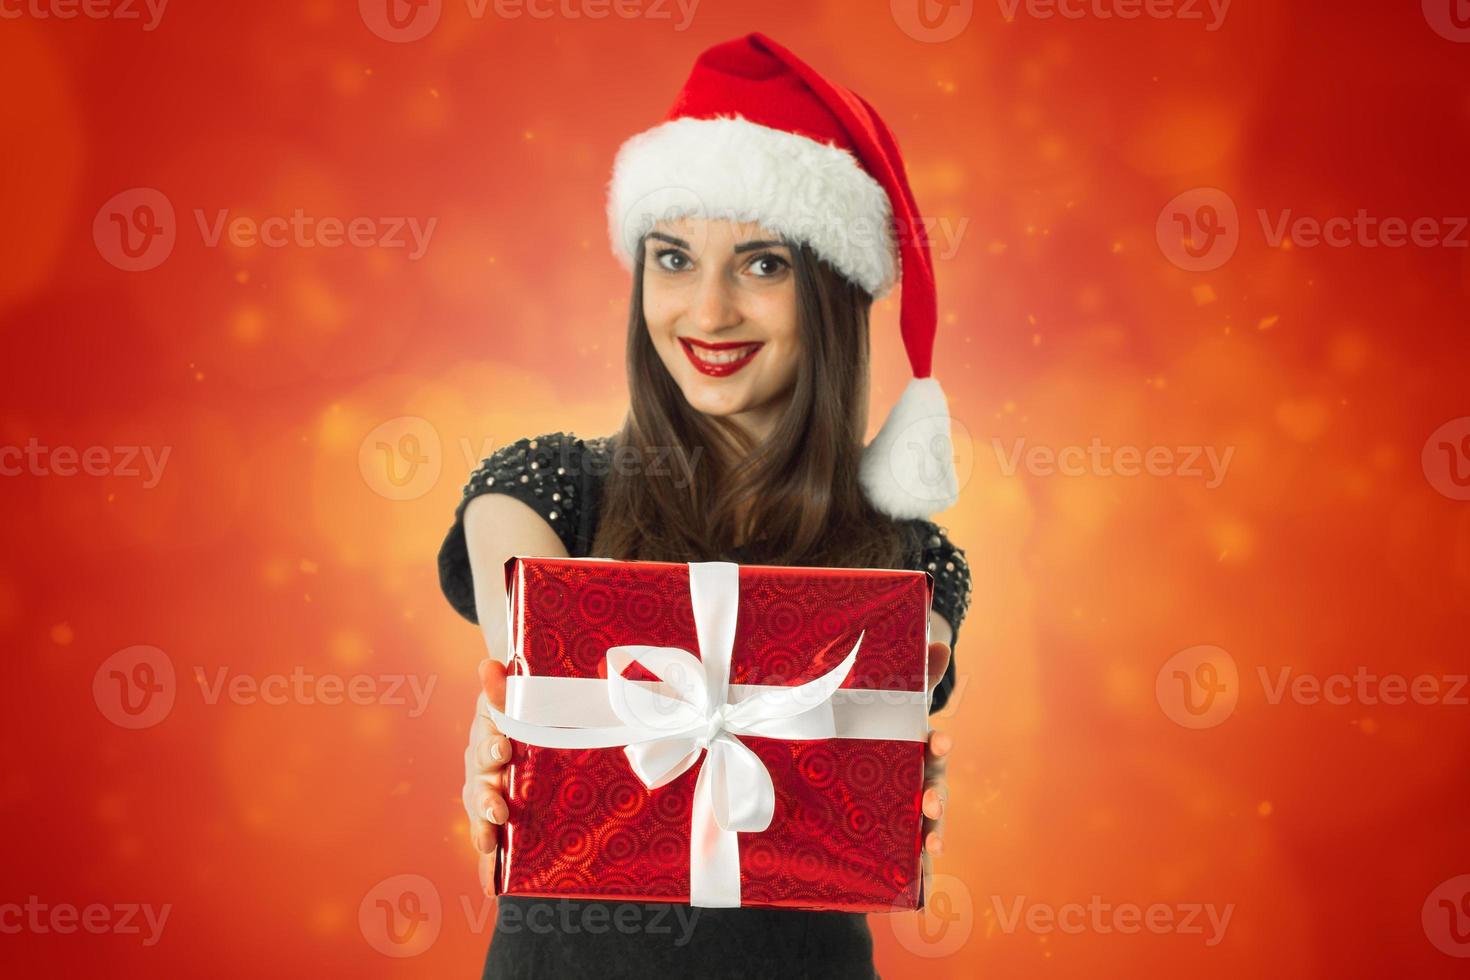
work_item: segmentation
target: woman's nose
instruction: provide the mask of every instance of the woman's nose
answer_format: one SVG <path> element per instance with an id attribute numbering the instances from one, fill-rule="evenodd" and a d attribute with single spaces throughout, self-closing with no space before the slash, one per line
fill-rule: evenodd
<path id="1" fill-rule="evenodd" d="M 696 326 L 704 332 L 714 332 L 739 322 L 739 313 L 729 285 L 721 275 L 710 275 L 699 285 L 693 312 Z"/>

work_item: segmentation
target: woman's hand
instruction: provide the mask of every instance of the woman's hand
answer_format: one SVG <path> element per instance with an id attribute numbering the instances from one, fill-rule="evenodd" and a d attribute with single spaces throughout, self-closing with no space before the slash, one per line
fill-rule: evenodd
<path id="1" fill-rule="evenodd" d="M 949 754 L 953 747 L 953 737 L 946 732 L 930 729 L 925 760 L 925 779 L 921 806 L 924 815 L 923 842 L 923 864 L 926 877 L 930 874 L 932 858 L 942 854 L 942 836 L 943 818 L 948 795 L 945 772 Z M 936 642 L 929 645 L 929 661 L 928 676 L 932 679 L 930 694 L 943 676 L 950 660 L 951 652 L 948 643 Z"/>
<path id="2" fill-rule="evenodd" d="M 500 712 L 505 710 L 506 668 L 497 661 L 485 659 L 478 665 L 482 689 L 477 701 L 476 716 L 472 724 L 465 756 L 465 781 L 461 796 L 469 818 L 471 842 L 481 854 L 492 855 L 496 849 L 498 828 L 508 818 L 508 806 L 503 795 L 505 790 L 503 771 L 511 759 L 511 742 L 495 726 L 489 715 L 488 706 L 493 704 Z"/>

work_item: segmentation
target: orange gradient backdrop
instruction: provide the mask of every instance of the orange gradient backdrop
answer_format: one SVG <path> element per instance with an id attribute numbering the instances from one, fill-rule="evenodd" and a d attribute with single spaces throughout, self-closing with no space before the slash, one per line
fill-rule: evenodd
<path id="1" fill-rule="evenodd" d="M 1454 478 L 1470 464 L 1470 46 L 1450 3 L 431 2 L 401 15 L 433 20 L 418 40 L 385 19 L 386 1 L 216 4 L 62 17 L 66 0 L 0 0 L 0 322 L 5 346 L 0 633 L 4 637 L 6 762 L 0 788 L 6 831 L 1 902 L 45 906 L 39 924 L 0 909 L 0 955 L 9 976 L 478 976 L 494 909 L 482 898 L 458 795 L 481 637 L 439 595 L 434 554 L 474 461 L 517 437 L 558 430 L 609 433 L 621 422 L 628 277 L 609 254 L 603 193 L 619 141 L 660 119 L 696 54 L 711 43 L 762 30 L 875 103 L 901 139 L 920 209 L 931 218 L 942 313 L 935 369 L 949 391 L 966 475 L 961 504 L 937 518 L 970 557 L 975 597 L 957 644 L 960 689 L 939 722 L 958 736 L 934 914 L 871 920 L 883 976 L 1453 976 L 1470 953 L 1470 709 L 1450 696 L 1470 625 L 1470 508 Z M 874 418 L 907 380 L 893 297 L 877 304 Z M 1318 244 L 1297 218 L 1431 219 L 1437 242 L 1386 244 L 1361 225 Z M 231 235 L 275 216 L 359 222 L 363 245 Z M 1372 680 L 1316 701 L 1280 678 L 1436 679 L 1439 696 L 1387 704 Z M 128 259 L 114 215 L 174 234 L 172 251 Z M 1114 456 L 1046 460 L 1070 447 L 1154 453 L 1154 467 L 1124 476 Z M 154 942 L 117 926 L 131 902 L 169 908 Z M 1174 924 L 1125 930 L 1119 907 L 1162 905 Z M 154 717 L 127 715 L 121 680 L 150 681 Z M 54 917 L 105 906 L 110 926 L 61 932 Z M 396 883 L 432 886 L 415 920 Z"/>

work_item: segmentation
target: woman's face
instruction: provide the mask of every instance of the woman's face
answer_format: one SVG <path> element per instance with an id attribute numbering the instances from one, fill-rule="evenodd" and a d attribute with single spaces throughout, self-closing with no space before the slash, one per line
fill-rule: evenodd
<path id="1" fill-rule="evenodd" d="M 659 221 L 646 237 L 643 276 L 643 311 L 653 345 L 690 405 L 704 414 L 728 417 L 758 439 L 768 434 L 790 399 L 801 354 L 792 249 L 758 224 L 694 218 Z"/>

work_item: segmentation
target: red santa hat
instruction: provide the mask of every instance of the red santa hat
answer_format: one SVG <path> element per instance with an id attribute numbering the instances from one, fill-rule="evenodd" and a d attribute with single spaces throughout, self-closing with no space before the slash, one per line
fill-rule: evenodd
<path id="1" fill-rule="evenodd" d="M 863 455 L 859 482 L 876 509 L 897 518 L 927 517 L 956 503 L 958 495 L 946 397 L 930 369 L 937 323 L 935 285 L 929 242 L 909 185 L 897 140 L 873 108 L 860 96 L 830 81 L 763 34 L 753 33 L 702 52 L 664 122 L 627 140 L 618 151 L 609 185 L 608 215 L 613 251 L 630 271 L 639 242 L 657 221 L 685 216 L 754 221 L 794 242 L 801 242 L 877 300 L 901 284 L 900 329 L 913 377 Z"/>

